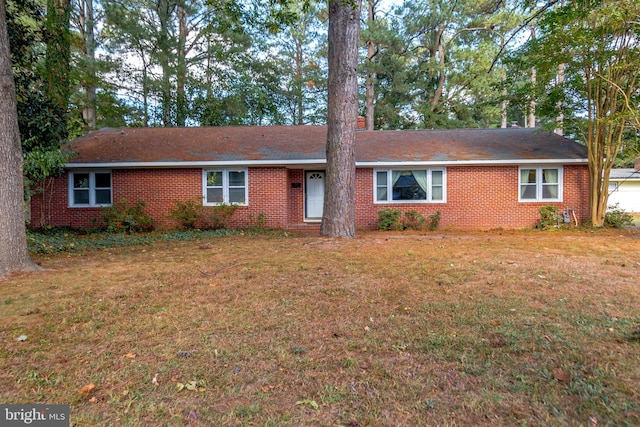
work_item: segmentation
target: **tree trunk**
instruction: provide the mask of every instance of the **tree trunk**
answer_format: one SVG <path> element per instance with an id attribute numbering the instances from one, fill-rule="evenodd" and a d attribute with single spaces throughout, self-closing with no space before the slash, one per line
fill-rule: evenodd
<path id="1" fill-rule="evenodd" d="M 71 38 L 69 30 L 70 16 L 71 9 L 70 0 L 47 0 L 46 35 L 47 42 L 46 47 L 46 70 L 47 92 L 48 97 L 60 111 L 55 113 L 66 115 L 67 113 L 70 94 L 70 80 Z"/>
<path id="2" fill-rule="evenodd" d="M 535 128 L 536 126 L 535 112 L 536 108 L 535 91 L 537 80 L 537 75 L 536 68 L 532 66 L 531 70 L 530 79 L 532 87 L 532 98 L 529 105 L 528 116 L 528 123 L 526 127 Z M 535 27 L 531 26 L 531 36 L 534 40 L 536 37 Z"/>
<path id="3" fill-rule="evenodd" d="M 504 87 L 502 92 L 503 98 L 501 105 L 501 128 L 508 128 L 507 115 L 507 102 L 506 75 L 506 71 L 504 65 L 502 65 L 501 73 L 502 83 Z"/>
<path id="4" fill-rule="evenodd" d="M 304 125 L 304 117 L 303 113 L 304 109 L 303 74 L 303 63 L 304 59 L 302 41 L 302 36 L 299 34 L 294 36 L 295 50 L 295 67 L 294 74 L 296 83 L 294 87 L 296 91 L 295 95 L 296 99 L 295 124 L 300 125 Z"/>
<path id="5" fill-rule="evenodd" d="M 81 18 L 83 25 L 85 44 L 85 57 L 87 65 L 87 74 L 84 87 L 85 91 L 85 105 L 83 111 L 83 117 L 89 130 L 93 130 L 97 128 L 96 95 L 96 77 L 95 54 L 94 14 L 93 7 L 93 0 L 85 0 L 80 4 L 84 5 Z"/>
<path id="6" fill-rule="evenodd" d="M 169 26 L 174 5 L 170 0 L 159 0 L 157 6 L 157 11 L 159 20 L 158 55 L 162 73 L 161 82 L 161 105 L 163 126 L 168 127 L 172 126 L 172 120 L 171 113 L 173 101 L 171 91 L 171 84 L 172 70 L 170 66 L 171 47 Z"/>
<path id="7" fill-rule="evenodd" d="M 186 122 L 187 112 L 187 100 L 185 88 L 187 76 L 186 53 L 186 46 L 188 34 L 187 17 L 187 12 L 184 4 L 180 4 L 178 8 L 179 30 L 179 34 L 177 58 L 178 62 L 176 86 L 176 125 L 179 127 L 184 127 Z"/>
<path id="8" fill-rule="evenodd" d="M 436 38 L 436 46 L 438 54 L 439 64 L 439 75 L 438 84 L 433 98 L 431 101 L 431 111 L 435 111 L 438 104 L 443 93 L 445 80 L 445 69 L 446 65 L 445 60 L 445 54 L 443 40 L 444 32 L 445 28 L 441 26 L 438 30 Z"/>
<path id="9" fill-rule="evenodd" d="M 143 107 L 143 127 L 149 127 L 149 90 L 147 65 L 143 60 L 142 79 L 142 85 Z"/>
<path id="10" fill-rule="evenodd" d="M 376 73 L 374 67 L 374 59 L 376 55 L 376 46 L 374 41 L 372 40 L 373 36 L 372 32 L 375 19 L 375 12 L 376 0 L 368 0 L 368 14 L 369 38 L 367 41 L 367 59 L 369 67 L 365 83 L 365 97 L 366 101 L 365 108 L 365 120 L 366 130 L 370 131 L 374 130 L 374 123 L 375 113 L 374 115 L 375 104 L 374 100 L 375 96 L 375 87 Z"/>
<path id="11" fill-rule="evenodd" d="M 532 98 L 530 102 L 528 113 L 528 123 L 527 127 L 532 128 L 536 128 L 536 117 L 535 119 L 536 103 L 535 98 Z M 535 87 L 536 83 L 536 69 L 534 66 L 531 70 L 531 79 L 532 87 Z"/>
<path id="12" fill-rule="evenodd" d="M 357 127 L 358 105 L 357 71 L 360 22 L 360 3 L 349 0 L 329 0 L 328 63 L 329 68 L 327 122 L 328 127 L 327 144 L 327 163 L 323 218 L 321 228 L 321 235 L 336 237 L 355 237 L 355 146 Z"/>
<path id="13" fill-rule="evenodd" d="M 6 14 L 4 0 L 0 0 L 0 196 L 0 251 L 0 277 L 14 271 L 34 270 L 38 268 L 31 260 L 27 248 L 24 210 L 23 161 L 18 124 L 15 89 L 11 65 L 7 29 L 5 19 Z"/>
<path id="14" fill-rule="evenodd" d="M 563 109 L 564 107 L 562 99 L 561 101 L 558 101 L 558 108 L 557 125 L 555 131 L 555 133 L 559 135 L 563 135 L 564 129 L 564 116 Z M 557 75 L 556 84 L 562 88 L 564 81 L 565 63 L 558 64 L 558 70 Z"/>

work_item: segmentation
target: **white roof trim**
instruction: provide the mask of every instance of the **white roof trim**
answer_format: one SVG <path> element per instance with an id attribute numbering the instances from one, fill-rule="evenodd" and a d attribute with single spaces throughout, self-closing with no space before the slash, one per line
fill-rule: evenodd
<path id="1" fill-rule="evenodd" d="M 65 169 L 100 169 L 105 168 L 112 169 L 151 168 L 175 168 L 196 167 L 265 166 L 281 166 L 286 167 L 293 166 L 326 165 L 326 159 L 309 159 L 307 160 L 255 160 L 241 161 L 237 160 L 231 161 L 184 161 L 162 162 L 106 162 L 84 163 L 65 163 Z M 415 166 L 473 166 L 482 165 L 486 166 L 497 165 L 518 165 L 541 164 L 588 164 L 588 159 L 527 159 L 525 160 L 473 160 L 451 161 L 400 161 L 356 162 L 356 167 L 379 167 L 400 166 L 404 167 Z"/>
<path id="2" fill-rule="evenodd" d="M 323 158 L 316 160 L 293 160 L 289 161 L 277 160 L 269 160 L 229 161 L 184 161 L 162 162 L 119 162 L 69 163 L 65 164 L 65 168 L 70 169 L 112 168 L 114 169 L 123 168 L 174 168 L 197 167 L 218 167 L 241 166 L 282 166 L 305 165 L 323 165 L 327 163 Z"/>
<path id="3" fill-rule="evenodd" d="M 481 166 L 504 165 L 516 165 L 565 164 L 587 164 L 589 159 L 527 159 L 525 160 L 475 160 L 453 161 L 418 161 L 396 162 L 356 162 L 356 166 L 365 167 L 400 166 Z"/>

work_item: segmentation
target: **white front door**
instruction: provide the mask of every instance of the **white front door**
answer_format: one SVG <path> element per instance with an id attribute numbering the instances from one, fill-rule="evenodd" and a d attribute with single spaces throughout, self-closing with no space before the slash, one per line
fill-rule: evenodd
<path id="1" fill-rule="evenodd" d="M 306 203 L 305 208 L 306 210 L 305 219 L 321 219 L 323 214 L 324 194 L 325 171 L 307 171 L 305 175 Z"/>

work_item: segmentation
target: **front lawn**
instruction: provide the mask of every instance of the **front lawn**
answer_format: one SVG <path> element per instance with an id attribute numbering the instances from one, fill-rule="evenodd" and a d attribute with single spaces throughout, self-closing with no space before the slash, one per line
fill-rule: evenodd
<path id="1" fill-rule="evenodd" d="M 33 255 L 46 270 L 14 275 L 0 282 L 0 403 L 70 403 L 73 426 L 200 426 L 237 425 L 275 426 L 560 425 L 640 425 L 640 232 L 633 230 L 573 232 L 364 233 L 354 240 L 328 239 L 313 235 L 200 235 L 190 239 L 160 239 L 141 245 L 94 248 L 74 246 Z"/>

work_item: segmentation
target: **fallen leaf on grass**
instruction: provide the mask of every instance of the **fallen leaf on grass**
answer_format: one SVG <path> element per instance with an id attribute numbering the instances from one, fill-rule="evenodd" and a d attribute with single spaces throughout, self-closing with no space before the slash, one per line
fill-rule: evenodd
<path id="1" fill-rule="evenodd" d="M 90 404 L 91 403 L 96 403 L 97 401 L 96 397 L 95 396 L 89 399 Z"/>
<path id="2" fill-rule="evenodd" d="M 132 353 L 128 353 L 123 356 L 123 357 L 129 359 L 134 359 L 136 358 L 136 354 Z"/>
<path id="3" fill-rule="evenodd" d="M 276 385 L 270 385 L 264 386 L 260 388 L 261 392 L 266 393 L 267 393 L 273 390 L 282 386 L 284 384 L 280 383 Z"/>
<path id="4" fill-rule="evenodd" d="M 196 381 L 194 380 L 187 383 L 177 383 L 176 388 L 177 392 L 179 392 L 185 389 L 190 391 L 203 392 L 207 389 L 205 387 L 203 381 Z"/>
<path id="5" fill-rule="evenodd" d="M 314 400 L 304 399 L 299 401 L 298 402 L 297 400 L 296 405 L 304 405 L 309 406 L 315 410 L 319 410 L 319 405 Z"/>
<path id="6" fill-rule="evenodd" d="M 94 383 L 89 383 L 80 389 L 79 392 L 81 394 L 88 394 L 93 390 L 94 390 L 96 386 L 95 385 Z"/>
<path id="7" fill-rule="evenodd" d="M 154 385 L 158 385 L 158 378 L 157 380 L 158 374 L 156 373 L 153 378 L 152 380 L 152 384 Z"/>
<path id="8" fill-rule="evenodd" d="M 552 370 L 554 378 L 559 382 L 564 383 L 568 383 L 570 380 L 570 373 L 560 368 L 555 368 Z"/>

